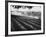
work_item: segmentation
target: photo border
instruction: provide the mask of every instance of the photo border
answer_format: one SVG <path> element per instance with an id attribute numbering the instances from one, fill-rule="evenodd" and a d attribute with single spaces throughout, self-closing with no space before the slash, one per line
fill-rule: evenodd
<path id="1" fill-rule="evenodd" d="M 15 36 L 26 35 L 39 35 L 37 34 L 41 35 L 39 34 L 45 34 L 45 3 L 43 2 L 31 2 L 19 1 L 5 1 L 5 36 Z M 44 23 L 43 29 L 43 33 L 34 33 L 30 34 L 32 33 L 26 34 L 18 34 L 8 35 L 8 2 L 12 2 L 15 3 L 13 2 L 20 3 L 27 3 L 38 4 L 42 4 L 43 6 L 43 13 L 44 11 L 43 16 L 44 16 L 43 19 L 43 25 Z"/>

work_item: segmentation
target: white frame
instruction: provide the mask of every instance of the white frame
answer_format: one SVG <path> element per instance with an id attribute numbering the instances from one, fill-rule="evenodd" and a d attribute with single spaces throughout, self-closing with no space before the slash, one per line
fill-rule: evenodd
<path id="1" fill-rule="evenodd" d="M 23 34 L 34 33 L 43 33 L 43 5 L 41 4 L 33 4 L 29 3 L 31 4 L 21 3 L 14 3 L 8 2 L 8 35 L 19 34 Z M 12 31 L 11 33 L 11 14 L 10 9 L 10 5 L 23 5 L 28 6 L 26 5 L 31 6 L 41 6 L 42 10 L 41 8 L 41 30 L 37 30 L 31 31 Z"/>

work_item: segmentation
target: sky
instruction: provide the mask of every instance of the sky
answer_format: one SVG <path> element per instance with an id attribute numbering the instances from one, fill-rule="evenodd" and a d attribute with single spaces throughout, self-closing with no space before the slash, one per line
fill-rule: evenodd
<path id="1" fill-rule="evenodd" d="M 12 8 L 12 11 L 22 11 L 25 12 L 27 11 L 31 12 L 29 11 L 33 12 L 31 11 L 37 12 L 41 12 L 41 7 L 39 6 L 34 6 L 30 9 L 21 7 L 22 8 L 16 9 L 17 8 Z"/>

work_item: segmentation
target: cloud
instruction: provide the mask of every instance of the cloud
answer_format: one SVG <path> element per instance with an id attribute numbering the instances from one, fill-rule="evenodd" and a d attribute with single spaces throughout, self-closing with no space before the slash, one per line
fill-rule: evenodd
<path id="1" fill-rule="evenodd" d="M 14 8 L 12 8 L 12 11 L 17 11 L 28 12 L 41 12 L 41 7 L 32 7 L 31 9 L 27 8 L 25 8 L 23 9 L 22 7 L 18 9 Z"/>
<path id="2" fill-rule="evenodd" d="M 32 11 L 39 12 L 41 11 L 41 8 L 39 7 L 34 7 L 30 10 Z"/>
<path id="3" fill-rule="evenodd" d="M 26 8 L 25 9 L 21 8 L 17 11 L 24 11 L 27 12 L 25 11 L 31 12 L 29 11 L 34 12 L 32 11 L 36 12 L 40 12 L 41 10 L 41 8 L 39 7 L 34 7 L 30 9 Z"/>

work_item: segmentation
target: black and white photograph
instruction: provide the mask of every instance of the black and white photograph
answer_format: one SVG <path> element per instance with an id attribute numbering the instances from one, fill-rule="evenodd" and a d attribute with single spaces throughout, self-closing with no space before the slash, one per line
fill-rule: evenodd
<path id="1" fill-rule="evenodd" d="M 15 5 L 11 5 L 11 10 L 10 8 L 11 12 L 11 31 L 19 31 L 32 30 L 40 30 L 41 28 L 41 17 L 40 19 L 41 15 L 41 7 L 39 6 L 21 6 Z"/>
<path id="2" fill-rule="evenodd" d="M 43 4 L 35 4 L 29 3 L 31 4 L 27 3 L 20 3 L 12 2 L 8 2 L 8 35 L 12 35 L 15 34 L 13 35 L 20 34 L 26 34 L 39 33 L 43 33 L 43 28 L 44 24 L 43 21 L 44 23 L 43 18 Z"/>

